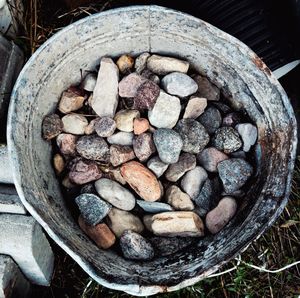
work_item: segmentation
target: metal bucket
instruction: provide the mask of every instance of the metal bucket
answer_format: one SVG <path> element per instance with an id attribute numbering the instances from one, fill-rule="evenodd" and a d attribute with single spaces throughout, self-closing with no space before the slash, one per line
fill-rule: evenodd
<path id="1" fill-rule="evenodd" d="M 246 46 L 233 37 L 198 19 L 182 13 L 156 6 L 134 6 L 126 8 L 111 10 L 85 18 L 67 27 L 48 40 L 30 59 L 19 76 L 13 92 L 10 105 L 8 125 L 8 144 L 11 161 L 14 166 L 14 180 L 23 204 L 45 229 L 50 236 L 93 278 L 106 287 L 127 292 L 134 295 L 148 295 L 176 290 L 191 285 L 208 276 L 247 247 L 249 243 L 270 227 L 286 205 L 289 195 L 296 148 L 296 124 L 292 108 L 282 87 L 264 63 Z M 256 175 L 243 203 L 234 219 L 219 233 L 213 237 L 208 237 L 182 252 L 147 262 L 135 262 L 126 260 L 112 251 L 99 250 L 82 232 L 66 207 L 59 185 L 51 165 L 51 145 L 41 138 L 41 124 L 44 116 L 54 111 L 61 94 L 69 85 L 80 82 L 80 69 L 86 70 L 93 69 L 101 56 L 117 56 L 123 53 L 139 54 L 147 51 L 181 57 L 190 61 L 195 70 L 205 75 L 222 90 L 235 108 L 247 110 L 249 117 L 257 124 L 259 135 L 256 150 Z"/>

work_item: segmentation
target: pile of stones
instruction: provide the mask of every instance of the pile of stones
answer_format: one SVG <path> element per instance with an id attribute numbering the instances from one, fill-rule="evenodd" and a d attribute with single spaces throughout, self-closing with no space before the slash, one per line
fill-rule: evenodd
<path id="1" fill-rule="evenodd" d="M 51 140 L 54 154 L 53 165 L 65 195 L 69 194 L 77 212 L 79 227 L 102 249 L 114 249 L 128 259 L 145 260 L 174 253 L 194 243 L 200 237 L 217 233 L 226 226 L 235 214 L 251 181 L 254 170 L 251 160 L 251 149 L 257 138 L 257 129 L 243 111 L 234 111 L 216 86 L 205 77 L 195 72 L 187 61 L 148 53 L 144 53 L 134 59 L 129 55 L 123 55 L 115 60 L 107 57 L 101 58 L 98 72 L 88 72 L 78 86 L 71 86 L 62 93 L 56 112 L 45 117 L 42 126 L 44 140 Z"/>

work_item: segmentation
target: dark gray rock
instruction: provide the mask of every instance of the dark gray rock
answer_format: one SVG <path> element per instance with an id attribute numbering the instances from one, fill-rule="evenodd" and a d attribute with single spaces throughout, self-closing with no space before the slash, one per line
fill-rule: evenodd
<path id="1" fill-rule="evenodd" d="M 43 137 L 44 139 L 49 140 L 57 136 L 62 132 L 63 128 L 63 124 L 60 118 L 57 114 L 52 114 L 44 117 L 42 125 Z"/>
<path id="2" fill-rule="evenodd" d="M 94 123 L 94 128 L 97 134 L 101 137 L 108 137 L 112 135 L 116 129 L 116 123 L 112 118 L 108 117 L 104 117 L 102 118 L 98 118 Z"/>
<path id="3" fill-rule="evenodd" d="M 222 126 L 235 127 L 241 120 L 241 115 L 235 112 L 233 112 L 228 114 L 223 118 L 222 125 Z"/>
<path id="4" fill-rule="evenodd" d="M 234 128 L 230 127 L 221 127 L 216 131 L 212 141 L 213 146 L 227 154 L 236 151 L 240 149 L 242 145 L 242 142 L 237 131 Z"/>
<path id="5" fill-rule="evenodd" d="M 143 133 L 139 135 L 134 137 L 133 142 L 133 149 L 136 156 L 141 162 L 146 161 L 156 150 L 151 133 Z"/>
<path id="6" fill-rule="evenodd" d="M 222 117 L 221 114 L 218 109 L 212 106 L 208 108 L 207 108 L 202 115 L 199 116 L 197 120 L 203 125 L 209 134 L 213 134 L 221 125 L 222 121 Z"/>
<path id="7" fill-rule="evenodd" d="M 93 183 L 90 183 L 83 185 L 80 191 L 80 194 L 92 194 L 97 195 L 97 193 Z"/>
<path id="8" fill-rule="evenodd" d="M 198 95 L 205 98 L 209 101 L 219 101 L 220 97 L 220 89 L 212 83 L 205 77 L 200 75 L 196 75 L 192 77 L 198 85 L 198 89 L 197 94 Z"/>
<path id="9" fill-rule="evenodd" d="M 173 208 L 168 204 L 160 202 L 150 202 L 142 200 L 137 200 L 136 202 L 138 206 L 140 206 L 145 212 L 152 213 L 158 213 L 162 212 L 173 211 Z"/>
<path id="10" fill-rule="evenodd" d="M 228 114 L 231 110 L 231 108 L 227 105 L 222 102 L 215 101 L 214 103 L 213 101 L 213 105 L 218 108 L 219 111 L 224 115 L 224 114 Z"/>

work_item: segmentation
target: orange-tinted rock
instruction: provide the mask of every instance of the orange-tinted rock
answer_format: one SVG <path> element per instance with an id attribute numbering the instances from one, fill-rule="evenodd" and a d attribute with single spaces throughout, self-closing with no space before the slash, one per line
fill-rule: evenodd
<path id="1" fill-rule="evenodd" d="M 114 167 L 126 162 L 135 158 L 135 155 L 133 150 L 132 147 L 128 146 L 115 145 L 111 145 L 110 148 L 110 161 L 111 163 Z"/>
<path id="2" fill-rule="evenodd" d="M 150 127 L 149 121 L 145 118 L 135 118 L 133 122 L 134 132 L 134 134 L 138 135 L 143 133 L 147 131 Z"/>

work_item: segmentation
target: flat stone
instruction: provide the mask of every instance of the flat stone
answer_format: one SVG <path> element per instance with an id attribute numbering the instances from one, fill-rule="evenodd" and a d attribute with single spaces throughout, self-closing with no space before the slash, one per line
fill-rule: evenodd
<path id="1" fill-rule="evenodd" d="M 218 150 L 222 151 L 227 154 L 239 150 L 242 146 L 242 142 L 237 131 L 234 128 L 230 127 L 221 127 L 216 131 L 212 141 L 213 146 L 217 148 Z"/>
<path id="2" fill-rule="evenodd" d="M 107 138 L 108 143 L 112 144 L 123 145 L 131 146 L 133 144 L 133 140 L 134 134 L 131 132 L 118 132 Z"/>
<path id="3" fill-rule="evenodd" d="M 198 87 L 197 83 L 189 76 L 187 74 L 178 72 L 173 72 L 163 77 L 162 81 L 161 81 L 163 89 L 168 93 L 176 96 L 181 97 L 180 98 L 189 96 L 189 95 L 193 94 L 197 91 Z"/>
<path id="4" fill-rule="evenodd" d="M 81 85 L 83 89 L 89 92 L 93 92 L 96 85 L 97 77 L 95 74 L 90 72 L 90 73 L 87 74 L 84 79 Z"/>
<path id="5" fill-rule="evenodd" d="M 116 63 L 118 67 L 120 72 L 122 73 L 126 73 L 130 71 L 133 68 L 134 64 L 134 60 L 130 55 L 126 54 L 120 56 Z"/>
<path id="6" fill-rule="evenodd" d="M 133 149 L 129 146 L 115 145 L 111 145 L 110 148 L 110 161 L 113 166 L 118 166 L 122 164 L 135 158 L 135 155 Z"/>
<path id="7" fill-rule="evenodd" d="M 43 138 L 46 140 L 50 140 L 54 138 L 60 134 L 62 132 L 63 128 L 63 124 L 60 118 L 57 114 L 52 114 L 44 117 L 42 124 L 42 128 Z"/>
<path id="8" fill-rule="evenodd" d="M 96 85 L 90 103 L 91 106 L 98 116 L 103 117 L 107 116 L 113 118 L 115 114 L 118 104 L 118 90 L 119 72 L 118 68 L 114 63 L 112 59 L 105 57 L 101 59 Z"/>
<path id="9" fill-rule="evenodd" d="M 147 79 L 140 75 L 136 73 L 131 73 L 123 78 L 119 83 L 119 95 L 122 97 L 128 98 L 132 98 L 136 96 L 138 88 L 144 83 Z"/>
<path id="10" fill-rule="evenodd" d="M 129 230 L 126 230 L 122 235 L 120 239 L 120 246 L 123 254 L 125 258 L 135 260 L 151 260 L 154 256 L 154 250 L 150 242 L 142 236 L 139 234 Z"/>
<path id="11" fill-rule="evenodd" d="M 133 108 L 140 110 L 152 110 L 158 98 L 160 93 L 160 89 L 158 85 L 152 81 L 151 80 L 147 80 L 144 82 L 138 87 L 134 100 Z"/>
<path id="12" fill-rule="evenodd" d="M 133 121 L 133 127 L 134 133 L 135 135 L 139 135 L 149 130 L 150 126 L 148 119 L 144 118 L 135 118 Z"/>
<path id="13" fill-rule="evenodd" d="M 213 134 L 221 125 L 222 121 L 222 117 L 221 114 L 218 109 L 212 106 L 208 108 L 207 108 L 201 116 L 197 119 L 205 128 L 209 134 Z"/>
<path id="14" fill-rule="evenodd" d="M 224 187 L 225 192 L 229 193 L 237 190 L 241 188 L 251 176 L 253 173 L 253 167 L 247 162 L 243 159 L 237 158 L 230 158 L 232 159 L 225 160 L 219 163 L 218 166 L 218 171 Z"/>
<path id="15" fill-rule="evenodd" d="M 171 185 L 167 190 L 165 195 L 167 203 L 171 205 L 175 210 L 189 211 L 194 209 L 194 205 L 189 196 L 189 195 L 181 191 L 180 188 L 174 185 Z"/>
<path id="16" fill-rule="evenodd" d="M 156 156 L 152 158 L 147 162 L 147 166 L 156 176 L 158 178 L 163 175 L 163 174 L 167 169 L 169 165 L 161 161 L 159 157 L 157 156 Z"/>
<path id="17" fill-rule="evenodd" d="M 84 134 L 89 135 L 93 134 L 95 131 L 95 123 L 101 118 L 97 117 L 99 118 L 96 118 L 90 121 L 88 125 L 85 128 Z"/>
<path id="18" fill-rule="evenodd" d="M 208 144 L 210 139 L 208 134 L 204 126 L 197 121 L 193 119 L 182 119 L 178 121 L 178 122 L 174 129 L 174 130 L 178 132 L 182 139 L 183 143 L 182 151 L 190 153 L 196 154 L 203 150 L 207 144 Z"/>
<path id="19" fill-rule="evenodd" d="M 164 75 L 173 72 L 178 72 L 187 73 L 187 72 L 189 68 L 189 63 L 186 61 L 181 60 L 176 58 L 156 55 L 151 55 L 147 60 L 147 68 L 153 72 L 159 75 Z"/>
<path id="20" fill-rule="evenodd" d="M 102 137 L 95 135 L 90 135 L 88 136 L 83 136 L 79 138 L 76 144 L 76 149 L 79 154 L 83 157 L 90 160 L 94 160 L 106 162 L 109 161 L 109 148 L 106 142 Z"/>
<path id="21" fill-rule="evenodd" d="M 94 126 L 95 131 L 99 137 L 108 137 L 112 136 L 115 131 L 117 127 L 116 123 L 113 118 L 107 117 L 102 117 L 104 118 L 99 118 L 95 121 Z"/>
<path id="22" fill-rule="evenodd" d="M 147 67 L 147 60 L 150 56 L 150 53 L 146 53 L 148 52 L 140 54 L 137 58 L 136 56 L 135 62 L 135 66 L 134 64 L 135 71 L 139 74 Z"/>
<path id="23" fill-rule="evenodd" d="M 205 181 L 208 177 L 207 173 L 202 167 L 198 166 L 195 167 L 195 168 L 187 172 L 183 177 L 181 181 L 181 186 L 184 191 L 185 192 L 193 199 L 195 199 L 198 195 Z"/>
<path id="24" fill-rule="evenodd" d="M 158 129 L 154 132 L 153 137 L 154 143 L 157 149 L 159 157 L 163 162 L 168 164 L 175 163 L 179 160 L 179 156 L 182 148 L 183 146 L 183 142 L 179 134 L 175 131 L 170 129 L 164 128 L 160 129 Z"/>
<path id="25" fill-rule="evenodd" d="M 144 229 L 144 225 L 138 217 L 127 211 L 121 210 L 116 208 L 112 208 L 110 212 L 108 214 L 107 223 L 110 228 L 113 232 L 118 238 L 125 232 L 123 231 L 129 230 L 133 231 L 137 233 L 142 233 Z"/>
<path id="26" fill-rule="evenodd" d="M 169 205 L 165 203 L 159 202 L 149 202 L 142 200 L 137 200 L 137 205 L 141 207 L 145 212 L 150 213 L 158 213 L 162 212 L 173 211 L 173 208 Z"/>
<path id="27" fill-rule="evenodd" d="M 81 91 L 74 87 L 72 87 L 65 91 L 63 92 L 58 106 L 59 111 L 65 114 L 67 114 L 73 111 L 75 111 L 83 107 L 83 105 L 85 98 L 84 94 Z"/>
<path id="28" fill-rule="evenodd" d="M 61 153 L 65 155 L 75 156 L 76 154 L 76 143 L 79 137 L 71 134 L 62 133 L 58 135 L 56 139 L 57 146 L 59 147 Z"/>
<path id="29" fill-rule="evenodd" d="M 62 173 L 65 167 L 65 162 L 63 156 L 59 154 L 55 154 L 53 158 L 53 164 L 56 174 L 58 175 Z"/>
<path id="30" fill-rule="evenodd" d="M 85 133 L 85 129 L 88 125 L 89 124 L 87 119 L 83 116 L 78 114 L 68 114 L 63 117 L 62 118 L 61 120 L 63 124 L 63 130 L 64 132 L 76 135 L 82 135 Z"/>
<path id="31" fill-rule="evenodd" d="M 9 184 L 0 184 L 0 213 L 24 214 L 28 213 L 27 212 L 18 195 L 16 190 L 14 186 Z"/>
<path id="32" fill-rule="evenodd" d="M 125 109 L 127 110 L 121 110 L 115 115 L 114 119 L 116 123 L 116 127 L 121 131 L 128 132 L 132 132 L 133 130 L 133 122 L 135 118 L 139 118 L 140 116 L 140 112 L 137 110 L 131 110 Z"/>
<path id="33" fill-rule="evenodd" d="M 208 147 L 210 148 L 206 148 L 201 152 L 197 155 L 197 159 L 201 166 L 206 170 L 210 172 L 217 172 L 217 167 L 218 163 L 229 158 L 227 155 L 213 147 Z"/>
<path id="34" fill-rule="evenodd" d="M 207 215 L 205 221 L 207 228 L 212 234 L 216 234 L 217 233 L 225 227 L 235 214 L 237 209 L 237 204 L 235 200 L 231 197 L 223 197 L 225 198 L 221 199 L 217 207 L 210 211 Z"/>
<path id="35" fill-rule="evenodd" d="M 180 101 L 178 97 L 170 95 L 161 90 L 156 102 L 152 110 L 148 111 L 148 118 L 151 124 L 156 127 L 159 128 L 173 128 L 176 124 L 179 118 L 180 113 L 181 109 Z"/>
<path id="36" fill-rule="evenodd" d="M 146 161 L 156 150 L 151 133 L 143 133 L 139 135 L 134 137 L 133 142 L 133 149 L 136 157 L 142 162 Z"/>
<path id="37" fill-rule="evenodd" d="M 252 145 L 254 145 L 257 139 L 258 132 L 256 127 L 250 123 L 244 123 L 236 125 L 235 129 L 237 130 L 241 137 L 243 142 L 243 150 L 244 152 L 248 152 L 250 149 Z"/>
<path id="38" fill-rule="evenodd" d="M 116 237 L 105 223 L 100 223 L 93 226 L 92 225 L 88 225 L 84 220 L 82 216 L 79 216 L 78 223 L 83 232 L 88 235 L 88 237 L 92 239 L 100 249 L 107 249 L 111 247 L 115 242 L 116 241 Z"/>
<path id="39" fill-rule="evenodd" d="M 240 121 L 241 123 L 241 118 L 240 114 L 239 114 L 235 112 L 232 112 L 228 114 L 223 118 L 222 125 L 222 126 L 235 127 Z"/>
<path id="40" fill-rule="evenodd" d="M 175 163 L 170 165 L 167 170 L 165 174 L 166 179 L 172 182 L 175 182 L 179 180 L 187 171 L 191 170 L 196 167 L 196 157 L 193 155 L 189 153 L 184 153 L 180 155 L 178 162 Z"/>
<path id="41" fill-rule="evenodd" d="M 206 98 L 209 101 L 218 101 L 220 98 L 220 91 L 218 87 L 213 84 L 205 77 L 198 75 L 197 75 L 192 78 L 196 81 L 196 82 L 198 85 L 198 89 L 197 94 L 198 96 Z"/>
<path id="42" fill-rule="evenodd" d="M 189 118 L 194 119 L 195 119 L 201 115 L 204 111 L 207 106 L 207 99 L 205 98 L 200 97 L 196 96 L 191 96 L 185 109 L 184 116 L 183 114 L 183 119 Z"/>
<path id="43" fill-rule="evenodd" d="M 128 211 L 133 209 L 136 201 L 134 195 L 128 190 L 122 186 L 117 182 L 106 178 L 101 178 L 95 182 L 95 186 L 96 190 L 100 196 L 102 198 L 108 202 L 115 207 L 122 210 Z"/>

